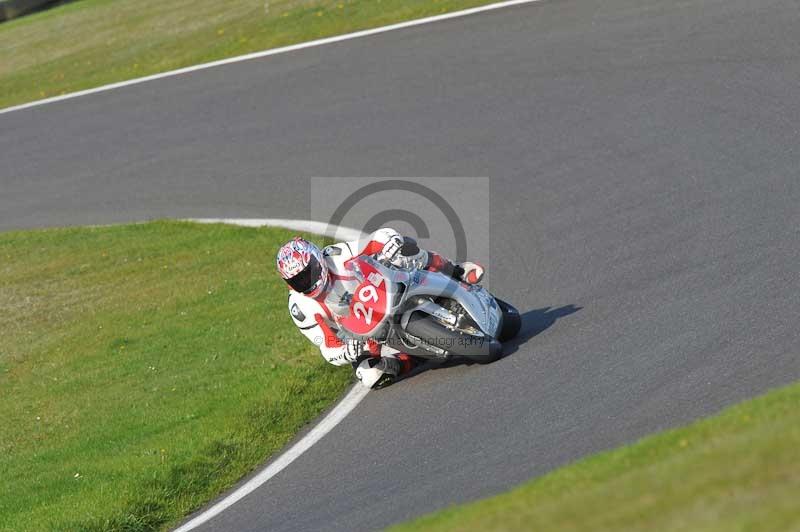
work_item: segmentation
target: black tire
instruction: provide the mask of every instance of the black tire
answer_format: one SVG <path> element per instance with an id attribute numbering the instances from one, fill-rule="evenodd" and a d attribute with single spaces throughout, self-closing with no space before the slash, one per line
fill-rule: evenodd
<path id="1" fill-rule="evenodd" d="M 521 328 L 521 317 L 517 309 L 511 305 L 497 298 L 495 298 L 503 313 L 503 319 L 501 329 L 497 339 L 501 342 L 505 342 L 515 337 L 519 332 Z"/>
<path id="2" fill-rule="evenodd" d="M 421 312 L 414 312 L 410 317 L 406 330 L 408 334 L 420 339 L 425 343 L 430 343 L 434 346 L 446 350 L 450 356 L 463 357 L 480 364 L 487 364 L 495 361 L 502 356 L 502 344 L 497 340 L 490 337 L 478 337 L 450 329 L 437 322 L 428 315 Z M 426 339 L 435 339 L 436 342 L 425 342 Z"/>

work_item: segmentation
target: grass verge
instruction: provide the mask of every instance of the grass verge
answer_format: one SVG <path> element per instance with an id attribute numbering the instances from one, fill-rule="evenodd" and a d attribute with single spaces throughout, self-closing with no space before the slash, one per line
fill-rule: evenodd
<path id="1" fill-rule="evenodd" d="M 169 222 L 133 225 L 0 233 L 0 472 L 0 530 L 147 530 L 165 528 L 227 487 L 288 442 L 297 431 L 340 396 L 351 380 L 348 371 L 332 371 L 312 345 L 294 330 L 286 310 L 286 288 L 270 266 L 278 246 L 292 235 L 289 231 Z"/>
<path id="2" fill-rule="evenodd" d="M 471 530 L 505 531 L 532 530 L 587 531 L 652 530 L 673 531 L 769 531 L 800 530 L 800 387 L 799 383 L 727 409 L 716 416 L 685 427 L 648 437 L 632 445 L 593 456 L 560 469 L 504 494 L 474 503 L 451 508 L 390 529 L 396 532 L 416 530 L 436 531 Z"/>
<path id="3" fill-rule="evenodd" d="M 231 0 L 224 2 L 216 0 L 82 0 L 0 24 L 0 108 L 124 80 L 242 54 L 491 3 L 491 0 Z"/>

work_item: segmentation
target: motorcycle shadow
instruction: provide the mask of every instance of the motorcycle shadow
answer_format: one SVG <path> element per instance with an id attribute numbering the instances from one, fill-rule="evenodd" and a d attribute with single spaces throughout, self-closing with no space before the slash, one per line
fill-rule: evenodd
<path id="1" fill-rule="evenodd" d="M 518 334 L 512 339 L 503 343 L 503 353 L 501 360 L 517 351 L 519 347 L 555 324 L 556 320 L 575 313 L 582 309 L 582 307 L 571 304 L 556 308 L 549 306 L 527 311 L 521 314 L 522 325 Z M 407 379 L 429 370 L 447 368 L 462 365 L 471 365 L 476 364 L 466 359 L 454 359 L 446 361 L 423 361 L 411 371 L 396 382 Z"/>

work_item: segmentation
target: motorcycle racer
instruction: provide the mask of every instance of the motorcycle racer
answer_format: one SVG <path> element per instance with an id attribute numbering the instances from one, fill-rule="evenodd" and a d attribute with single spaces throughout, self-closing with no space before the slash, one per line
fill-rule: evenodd
<path id="1" fill-rule="evenodd" d="M 292 319 L 302 334 L 319 347 L 322 355 L 329 363 L 339 366 L 350 364 L 363 385 L 374 388 L 380 388 L 392 383 L 398 376 L 408 373 L 414 365 L 412 357 L 388 346 L 370 340 L 363 342 L 353 339 L 340 339 L 338 335 L 338 320 L 349 314 L 349 302 L 358 282 L 346 268 L 346 262 L 358 256 L 370 255 L 403 269 L 418 268 L 440 272 L 470 284 L 478 284 L 483 277 L 484 269 L 476 263 L 470 262 L 455 264 L 437 253 L 421 249 L 413 238 L 403 236 L 393 228 L 381 228 L 362 240 L 333 244 L 322 249 L 307 240 L 297 237 L 282 246 L 277 255 L 277 269 L 289 287 L 288 307 Z"/>

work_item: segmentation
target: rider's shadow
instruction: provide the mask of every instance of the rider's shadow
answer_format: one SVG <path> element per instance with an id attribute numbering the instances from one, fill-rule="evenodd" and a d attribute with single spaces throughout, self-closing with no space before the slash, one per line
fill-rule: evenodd
<path id="1" fill-rule="evenodd" d="M 522 326 L 517 336 L 503 344 L 503 354 L 501 359 L 517 351 L 520 346 L 552 326 L 559 319 L 577 312 L 583 308 L 570 304 L 558 308 L 546 307 L 527 311 L 521 314 Z M 450 367 L 463 364 L 471 365 L 471 362 L 464 360 L 453 360 L 445 362 L 439 362 L 431 361 L 420 364 L 400 380 L 404 380 L 428 370 Z"/>

